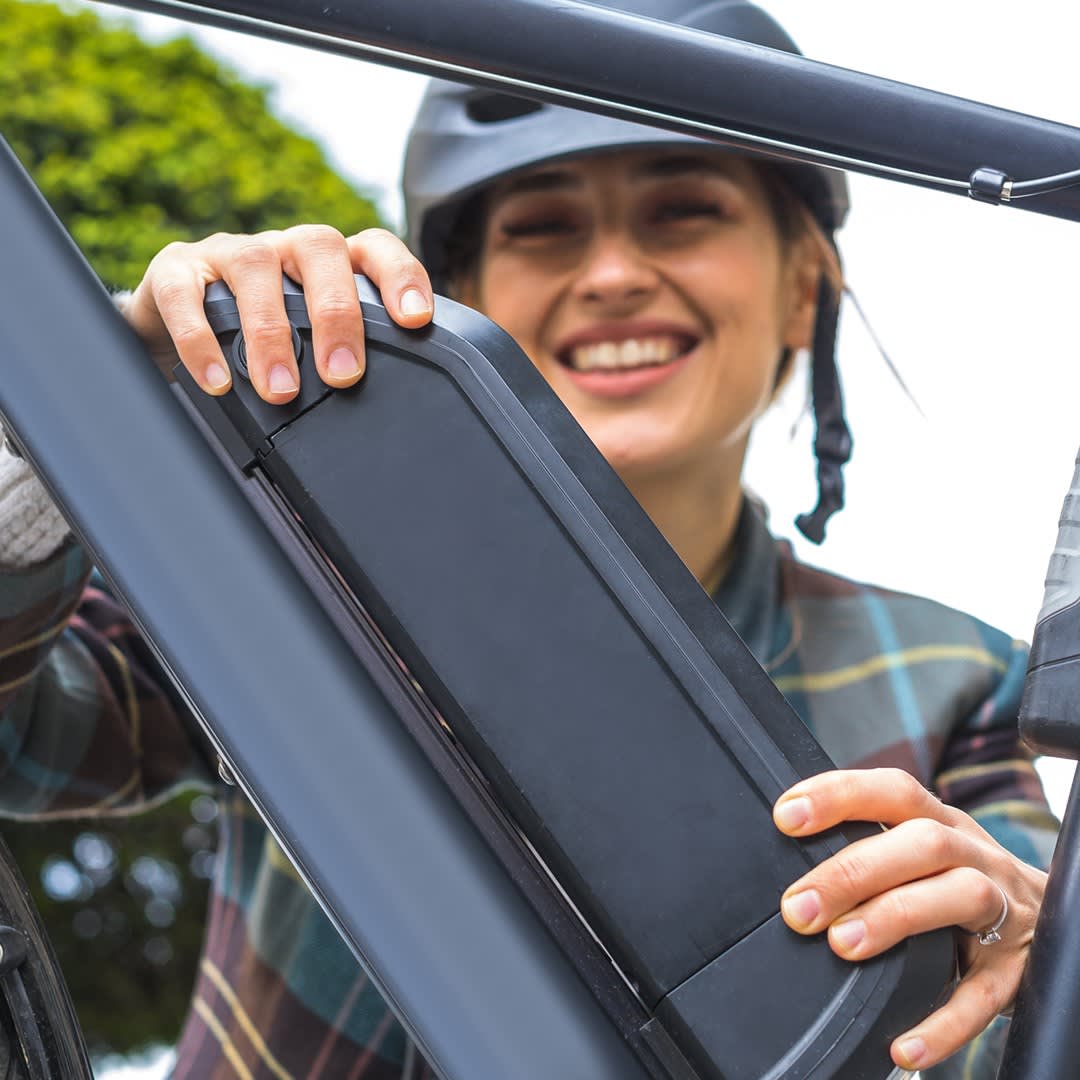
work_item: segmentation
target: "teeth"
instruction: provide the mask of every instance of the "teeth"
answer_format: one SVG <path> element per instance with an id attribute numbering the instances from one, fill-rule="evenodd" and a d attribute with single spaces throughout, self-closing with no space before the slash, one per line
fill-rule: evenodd
<path id="1" fill-rule="evenodd" d="M 628 369 L 646 365 L 665 364 L 677 358 L 683 349 L 680 341 L 673 337 L 665 336 L 642 339 L 630 339 L 619 342 L 604 342 L 578 346 L 571 350 L 569 358 L 572 367 L 579 371 L 618 369 Z"/>

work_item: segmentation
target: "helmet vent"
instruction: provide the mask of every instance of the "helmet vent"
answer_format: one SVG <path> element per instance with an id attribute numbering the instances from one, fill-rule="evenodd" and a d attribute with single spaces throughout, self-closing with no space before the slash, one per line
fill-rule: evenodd
<path id="1" fill-rule="evenodd" d="M 499 123 L 529 115 L 539 111 L 545 107 L 541 103 L 501 93 L 488 93 L 471 96 L 465 106 L 468 117 L 476 123 L 485 124 Z"/>

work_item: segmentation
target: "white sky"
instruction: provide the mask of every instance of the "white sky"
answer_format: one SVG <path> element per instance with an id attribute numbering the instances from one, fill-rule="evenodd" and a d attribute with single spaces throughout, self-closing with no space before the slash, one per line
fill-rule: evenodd
<path id="1" fill-rule="evenodd" d="M 849 509 L 834 520 L 824 548 L 796 542 L 803 557 L 841 572 L 944 600 L 1029 640 L 1042 595 L 1042 581 L 1080 438 L 1080 375 L 1074 331 L 1078 263 L 1069 246 L 1080 238 L 1076 225 L 857 176 L 852 180 L 853 212 L 841 238 L 847 277 L 927 417 L 921 419 L 895 384 L 852 310 L 845 315 L 839 354 L 857 450 L 847 473 Z M 998 0 L 976 5 L 955 0 L 910 0 L 898 5 L 859 0 L 765 0 L 810 57 L 1080 125 L 1080 103 L 1075 84 L 1075 42 L 1080 39 L 1080 7 L 1054 0 L 1030 0 L 1021 11 Z M 420 77 L 222 31 L 194 28 L 193 33 L 210 51 L 250 76 L 273 85 L 276 112 L 321 141 L 337 168 L 372 191 L 393 221 L 401 215 L 396 186 L 404 137 L 424 83 Z M 762 427 L 748 466 L 748 480 L 770 503 L 777 532 L 793 534 L 793 515 L 813 506 L 811 425 L 804 419 L 792 443 L 787 436 L 800 403 L 791 399 Z M 138 26 L 150 37 L 174 35 L 179 25 L 161 17 L 138 16 Z M 1068 769 L 1052 763 L 1052 795 L 1060 812 L 1067 794 Z M 103 4 L 88 5 L 113 17 L 133 18 Z"/>

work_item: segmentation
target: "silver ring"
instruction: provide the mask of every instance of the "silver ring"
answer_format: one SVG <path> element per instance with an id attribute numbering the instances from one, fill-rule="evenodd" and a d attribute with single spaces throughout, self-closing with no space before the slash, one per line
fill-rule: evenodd
<path id="1" fill-rule="evenodd" d="M 990 945 L 1001 942 L 1002 938 L 999 932 L 1008 917 L 1009 905 L 1007 896 L 1003 889 L 995 884 L 1001 894 L 1003 903 L 1001 914 L 991 926 L 984 930 L 976 933 L 977 940 L 980 945 Z"/>

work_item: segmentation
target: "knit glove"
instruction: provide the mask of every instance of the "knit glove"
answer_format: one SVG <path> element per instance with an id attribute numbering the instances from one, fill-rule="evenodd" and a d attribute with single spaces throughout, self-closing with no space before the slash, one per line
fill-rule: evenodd
<path id="1" fill-rule="evenodd" d="M 45 560 L 57 550 L 68 536 L 70 528 L 41 482 L 26 461 L 11 452 L 10 446 L 6 441 L 0 452 L 0 568 L 21 569 Z"/>

